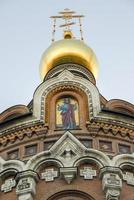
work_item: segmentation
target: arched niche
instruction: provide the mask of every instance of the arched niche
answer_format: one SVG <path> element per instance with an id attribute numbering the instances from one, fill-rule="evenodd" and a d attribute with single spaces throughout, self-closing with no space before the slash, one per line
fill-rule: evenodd
<path id="1" fill-rule="evenodd" d="M 44 107 L 45 107 L 45 114 L 46 112 L 45 119 L 45 123 L 48 124 L 49 128 L 52 130 L 58 130 L 80 129 L 84 129 L 87 121 L 89 120 L 89 108 L 88 103 L 87 96 L 84 91 L 83 91 L 79 88 L 69 85 L 64 86 L 58 87 L 53 90 L 47 95 Z M 74 120 L 74 126 L 73 126 L 69 128 L 64 126 L 62 123 L 62 117 L 64 118 L 61 113 L 62 113 L 62 106 L 64 106 L 65 102 L 69 104 L 72 112 L 72 116 L 68 116 Z M 73 118 L 74 116 L 75 120 Z"/>
<path id="2" fill-rule="evenodd" d="M 76 94 L 80 92 L 78 91 L 82 91 L 86 96 L 88 103 L 88 107 L 86 107 L 86 109 L 88 108 L 89 110 L 89 114 L 88 118 L 92 119 L 97 116 L 101 109 L 100 106 L 100 99 L 99 92 L 95 85 L 89 81 L 81 77 L 76 76 L 67 70 L 65 70 L 62 72 L 57 76 L 52 79 L 49 79 L 41 84 L 36 90 L 34 94 L 33 101 L 33 116 L 42 121 L 45 119 L 45 122 L 48 122 L 48 112 L 45 112 L 49 110 L 50 110 L 48 106 L 46 107 L 45 105 L 50 105 L 47 100 L 47 98 L 53 91 L 57 91 L 58 93 L 59 88 L 63 91 L 67 91 L 67 88 L 74 90 L 75 87 Z M 87 103 L 83 101 L 85 105 Z M 45 110 L 44 107 L 44 105 L 45 106 Z"/>
<path id="3" fill-rule="evenodd" d="M 58 98 L 55 104 L 55 116 L 56 118 L 55 123 L 56 129 L 61 129 L 66 130 L 75 129 L 79 128 L 80 123 L 79 122 L 80 114 L 79 109 L 79 105 L 77 99 L 70 95 L 63 95 Z"/>
<path id="4" fill-rule="evenodd" d="M 61 166 L 57 160 L 53 159 L 48 159 L 48 160 L 41 163 L 40 164 L 36 170 L 36 172 L 40 175 L 42 175 L 40 174 L 46 170 L 51 169 L 59 171 L 59 169 Z"/>

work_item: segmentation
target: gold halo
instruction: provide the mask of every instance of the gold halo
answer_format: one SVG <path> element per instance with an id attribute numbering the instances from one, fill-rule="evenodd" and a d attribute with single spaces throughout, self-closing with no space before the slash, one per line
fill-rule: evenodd
<path id="1" fill-rule="evenodd" d="M 42 81 L 43 81 L 45 76 L 49 70 L 58 65 L 66 63 L 74 63 L 82 65 L 88 69 L 90 71 L 91 71 L 95 78 L 97 78 L 98 72 L 98 62 L 95 54 L 91 48 L 86 45 L 83 41 L 75 39 L 64 39 L 55 42 L 44 52 L 41 59 L 40 68 L 40 76 Z"/>

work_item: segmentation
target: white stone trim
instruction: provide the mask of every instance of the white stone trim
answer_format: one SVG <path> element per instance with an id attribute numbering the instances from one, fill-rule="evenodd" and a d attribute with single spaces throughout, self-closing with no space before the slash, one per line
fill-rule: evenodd
<path id="1" fill-rule="evenodd" d="M 48 93 L 56 87 L 66 84 L 68 85 L 70 84 L 76 86 L 80 88 L 86 93 L 88 99 L 88 103 L 90 107 L 91 106 L 93 111 L 93 115 L 95 118 L 100 111 L 100 98 L 98 89 L 89 81 L 81 77 L 74 76 L 72 73 L 67 70 L 64 70 L 63 72 L 58 75 L 60 76 L 55 77 L 44 82 L 39 86 L 35 92 L 33 100 L 33 115 L 38 119 L 42 119 L 41 114 L 41 104 L 43 100 L 43 105 L 45 105 L 45 99 Z M 44 115 L 45 117 L 45 112 Z M 90 113 L 89 114 L 90 116 Z"/>
<path id="2" fill-rule="evenodd" d="M 96 175 L 97 176 L 96 170 L 93 170 L 92 167 L 84 167 L 84 169 L 80 169 L 80 177 L 81 175 L 84 179 L 89 180 L 93 179 Z"/>
<path id="3" fill-rule="evenodd" d="M 16 185 L 16 181 L 12 178 L 6 180 L 5 181 L 1 186 L 1 191 L 5 193 L 12 191 L 12 190 Z"/>
<path id="4" fill-rule="evenodd" d="M 134 186 L 134 174 L 130 172 L 125 172 L 127 173 L 123 174 L 123 180 L 125 180 L 126 181 L 128 185 L 130 185 Z"/>
<path id="5" fill-rule="evenodd" d="M 50 182 L 55 180 L 54 179 L 58 177 L 58 171 L 56 171 L 52 168 L 50 169 L 46 169 L 45 172 L 41 173 L 41 179 L 45 179 L 46 182 Z"/>
<path id="6" fill-rule="evenodd" d="M 112 161 L 112 165 L 117 167 L 130 166 L 134 167 L 134 153 L 132 154 L 124 154 L 115 156 Z"/>

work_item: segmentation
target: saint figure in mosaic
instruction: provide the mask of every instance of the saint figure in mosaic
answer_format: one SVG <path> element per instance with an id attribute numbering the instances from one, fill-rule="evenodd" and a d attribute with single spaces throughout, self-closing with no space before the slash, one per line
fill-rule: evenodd
<path id="1" fill-rule="evenodd" d="M 67 97 L 62 99 L 62 103 L 61 104 L 57 104 L 57 109 L 60 113 L 61 117 L 62 127 L 65 129 L 75 129 L 76 127 L 75 111 L 77 110 L 77 103 L 73 102 L 71 104 L 71 98 L 68 97 L 67 99 Z"/>

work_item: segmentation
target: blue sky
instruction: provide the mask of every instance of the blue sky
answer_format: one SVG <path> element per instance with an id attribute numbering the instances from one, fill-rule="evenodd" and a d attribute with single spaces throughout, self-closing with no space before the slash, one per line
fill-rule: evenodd
<path id="1" fill-rule="evenodd" d="M 42 54 L 51 43 L 51 36 L 52 24 L 49 16 L 54 15 L 65 8 L 69 8 L 81 14 L 85 15 L 83 22 L 84 38 L 85 42 L 93 49 L 96 54 L 100 64 L 99 77 L 97 81 L 97 86 L 101 94 L 107 99 L 123 99 L 132 103 L 134 103 L 134 94 L 133 90 L 134 82 L 134 1 L 132 0 L 55 0 L 0 0 L 0 92 L 0 112 L 1 112 L 13 105 L 22 104 L 27 105 L 33 97 L 33 94 L 36 88 L 40 84 L 39 69 L 40 58 Z"/>

